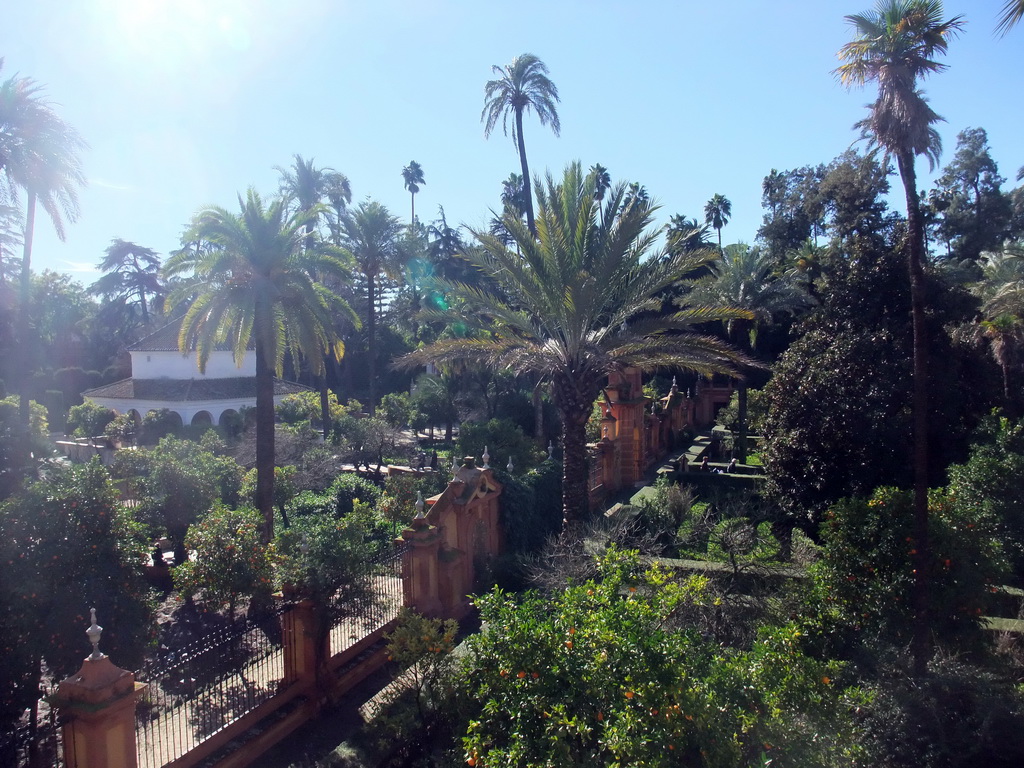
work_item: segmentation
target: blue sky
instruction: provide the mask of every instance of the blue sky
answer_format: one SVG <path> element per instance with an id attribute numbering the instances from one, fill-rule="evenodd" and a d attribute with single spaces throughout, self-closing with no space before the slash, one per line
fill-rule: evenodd
<path id="1" fill-rule="evenodd" d="M 827 162 L 850 146 L 872 90 L 846 92 L 832 76 L 838 48 L 851 37 L 843 15 L 867 10 L 873 0 L 725 0 L 719 3 L 547 0 L 500 3 L 477 0 L 307 0 L 301 4 L 255 0 L 34 0 L 7 4 L 0 36 L 1 77 L 22 74 L 43 83 L 56 109 L 91 145 L 82 157 L 90 185 L 81 193 L 81 215 L 61 244 L 44 218 L 38 222 L 33 266 L 72 273 L 87 284 L 110 239 L 121 237 L 166 253 L 174 248 L 193 211 L 211 202 L 236 210 L 236 195 L 251 184 L 267 195 L 278 189 L 276 166 L 288 166 L 295 152 L 349 175 L 356 201 L 372 197 L 407 219 L 410 203 L 399 172 L 412 159 L 423 165 L 426 182 L 416 200 L 417 217 L 428 222 L 443 204 L 450 222 L 483 226 L 509 173 L 520 169 L 514 145 L 499 132 L 485 141 L 480 116 L 489 69 L 527 51 L 545 61 L 560 92 L 561 137 L 528 117 L 524 131 L 532 172 L 559 171 L 571 160 L 605 164 L 615 180 L 640 181 L 661 204 L 660 223 L 676 212 L 698 218 L 711 195 L 724 193 L 733 203 L 733 219 L 723 232 L 725 241 L 752 240 L 761 220 L 761 180 L 770 170 Z M 993 32 L 1002 0 L 948 0 L 945 12 L 967 17 L 966 32 L 950 46 L 949 70 L 924 83 L 934 108 L 945 117 L 943 163 L 952 157 L 957 132 L 967 127 L 984 127 L 1008 188 L 1024 161 L 1022 81 L 1024 74 L 1024 25 L 1000 39 Z M 931 181 L 922 160 L 922 187 Z"/>

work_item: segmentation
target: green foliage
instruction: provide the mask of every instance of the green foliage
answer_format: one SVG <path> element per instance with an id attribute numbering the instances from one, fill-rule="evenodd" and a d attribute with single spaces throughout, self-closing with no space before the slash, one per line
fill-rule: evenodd
<path id="1" fill-rule="evenodd" d="M 185 541 L 186 548 L 196 553 L 195 558 L 177 566 L 173 573 L 175 589 L 189 600 L 199 594 L 205 604 L 215 609 L 228 608 L 228 617 L 233 617 L 238 598 L 271 592 L 272 564 L 272 550 L 260 543 L 261 515 L 251 508 L 230 509 L 218 503 L 204 516 L 189 528 Z"/>
<path id="2" fill-rule="evenodd" d="M 358 500 L 374 507 L 379 501 L 381 494 L 381 489 L 372 482 L 353 473 L 342 473 L 336 478 L 329 491 L 335 502 L 334 514 L 340 518 L 352 513 L 354 501 Z"/>
<path id="3" fill-rule="evenodd" d="M 0 723 L 37 697 L 41 662 L 57 680 L 78 669 L 89 648 L 83 632 L 89 624 L 89 609 L 95 606 L 100 623 L 107 628 L 102 637 L 102 650 L 127 669 L 136 668 L 152 635 L 152 604 L 142 569 L 149 551 L 142 531 L 127 509 L 121 507 L 106 471 L 97 459 L 86 465 L 51 468 L 46 479 L 33 484 L 0 507 L 0 617 L 4 630 L 0 638 Z"/>
<path id="4" fill-rule="evenodd" d="M 115 476 L 127 478 L 140 477 L 143 494 L 141 517 L 151 525 L 151 533 L 156 534 L 162 527 L 180 547 L 184 539 L 187 528 L 219 500 L 231 505 L 237 503 L 242 482 L 243 470 L 231 457 L 217 455 L 201 449 L 196 443 L 166 436 L 154 449 L 134 451 L 119 451 L 115 461 Z"/>
<path id="5" fill-rule="evenodd" d="M 408 523 L 415 513 L 415 505 L 417 498 L 417 493 L 421 493 L 425 499 L 442 492 L 447 485 L 448 475 L 438 472 L 424 475 L 400 474 L 389 476 L 385 482 L 384 491 L 376 505 L 377 511 L 382 519 L 396 525 Z"/>
<path id="6" fill-rule="evenodd" d="M 295 482 L 297 471 L 295 467 L 291 465 L 274 467 L 274 487 L 273 502 L 276 509 L 286 518 L 289 503 L 299 492 Z M 256 491 L 257 473 L 254 468 L 245 473 L 239 494 L 240 498 L 250 505 L 254 504 Z"/>
<path id="7" fill-rule="evenodd" d="M 768 414 L 768 405 L 761 390 L 749 389 L 747 393 L 747 414 L 749 431 L 754 434 L 762 434 L 765 420 Z M 739 416 L 738 393 L 734 391 L 727 406 L 719 410 L 716 416 L 716 423 L 733 431 L 739 428 Z"/>
<path id="8" fill-rule="evenodd" d="M 402 429 L 408 426 L 412 412 L 409 395 L 403 392 L 393 392 L 383 396 L 377 410 L 378 415 L 389 425 L 396 429 Z"/>
<path id="9" fill-rule="evenodd" d="M 123 440 L 135 432 L 135 423 L 133 418 L 128 414 L 119 414 L 105 426 L 103 433 L 106 437 L 117 440 Z"/>
<path id="10" fill-rule="evenodd" d="M 181 429 L 181 419 L 169 409 L 163 408 L 147 412 L 143 418 L 139 438 L 140 444 L 149 445 L 154 445 L 162 439 L 175 434 Z"/>
<path id="11" fill-rule="evenodd" d="M 510 421 L 502 419 L 492 419 L 486 422 L 462 423 L 456 446 L 457 456 L 476 456 L 478 466 L 482 465 L 481 457 L 485 446 L 488 450 L 492 466 L 505 468 L 511 455 L 515 474 L 527 472 L 537 466 L 546 457 L 546 453 L 524 434 L 521 428 Z"/>
<path id="12" fill-rule="evenodd" d="M 551 595 L 530 593 L 517 597 L 497 590 L 477 600 L 485 630 L 468 641 L 470 649 L 462 668 L 464 695 L 479 703 L 464 737 L 465 757 L 471 766 L 596 765 L 619 766 L 761 766 L 769 756 L 773 766 L 853 765 L 855 730 L 831 681 L 834 670 L 803 655 L 795 626 L 765 630 L 749 650 L 726 649 L 676 620 L 680 613 L 709 599 L 701 576 L 675 581 L 658 568 L 642 568 L 637 557 L 612 551 L 599 561 L 599 577 Z"/>
<path id="13" fill-rule="evenodd" d="M 86 402 L 82 404 L 74 406 L 69 410 L 66 422 L 66 428 L 70 434 L 76 437 L 90 437 L 103 435 L 106 426 L 116 418 L 115 411 L 91 402 Z"/>
<path id="14" fill-rule="evenodd" d="M 287 424 L 294 425 L 303 422 L 319 425 L 322 420 L 322 414 L 320 396 L 318 392 L 307 391 L 285 396 L 275 409 L 276 415 L 279 420 Z M 346 407 L 340 404 L 337 397 L 333 392 L 328 392 L 329 411 L 332 422 L 336 421 L 346 414 Z"/>
<path id="15" fill-rule="evenodd" d="M 898 646 L 910 641 L 913 623 L 911 600 L 913 578 L 912 558 L 914 554 L 912 492 L 881 487 L 868 499 L 846 499 L 831 507 L 821 531 L 824 544 L 819 561 L 810 567 L 810 583 L 806 601 L 808 624 L 829 655 L 848 656 L 881 639 Z M 995 585 L 1000 583 L 1007 568 L 996 523 L 984 509 L 960 502 L 956 498 L 934 490 L 929 499 L 930 580 L 929 585 L 929 610 L 935 637 L 941 646 L 956 650 L 976 648 L 980 645 L 981 619 L 992 603 Z"/>
<path id="16" fill-rule="evenodd" d="M 0 400 L 0 467 L 11 468 L 24 453 L 24 438 L 19 417 L 19 398 L 15 395 Z M 47 409 L 34 401 L 29 402 L 29 430 L 30 450 L 38 457 L 47 455 L 53 450 L 48 438 Z"/>
<path id="17" fill-rule="evenodd" d="M 408 609 L 402 608 L 395 630 L 386 636 L 389 661 L 394 661 L 404 672 L 402 678 L 413 691 L 421 723 L 425 724 L 423 699 L 430 686 L 436 683 L 449 666 L 449 655 L 454 648 L 458 630 L 458 623 L 452 619 L 444 620 L 427 618 Z"/>
<path id="18" fill-rule="evenodd" d="M 558 533 L 561 527 L 561 465 L 553 461 L 545 461 L 528 473 L 522 474 L 516 473 L 511 476 L 500 470 L 496 471 L 496 477 L 503 485 L 500 509 L 500 517 L 505 545 L 510 553 L 521 554 L 536 552 L 552 536 Z"/>
<path id="19" fill-rule="evenodd" d="M 979 433 L 979 439 L 966 463 L 949 467 L 949 489 L 958 507 L 968 510 L 977 509 L 998 524 L 1001 535 L 1005 537 L 1007 552 L 1012 568 L 1012 578 L 1017 585 L 1024 585 L 1024 422 L 992 417 L 986 421 Z"/>

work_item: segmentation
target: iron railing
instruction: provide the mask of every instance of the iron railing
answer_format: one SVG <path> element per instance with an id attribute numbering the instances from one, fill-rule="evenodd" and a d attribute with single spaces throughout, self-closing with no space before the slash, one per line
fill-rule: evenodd
<path id="1" fill-rule="evenodd" d="M 346 650 L 363 638 L 397 618 L 404 602 L 402 575 L 402 558 L 409 545 L 402 543 L 379 554 L 373 559 L 369 573 L 369 584 L 362 597 L 335 607 L 333 624 L 330 635 L 329 655 L 333 657 Z"/>
<path id="2" fill-rule="evenodd" d="M 0 733 L 0 766 L 15 768 L 62 768 L 66 765 L 60 732 L 65 721 L 50 704 L 50 699 L 56 692 L 56 684 L 51 688 L 43 687 L 33 723 L 30 713 L 26 712 L 25 716 L 9 730 Z"/>
<path id="3" fill-rule="evenodd" d="M 136 672 L 136 680 L 149 685 L 136 706 L 136 731 L 139 768 L 160 768 L 185 754 L 214 734 L 254 709 L 275 695 L 284 676 L 284 659 L 280 615 L 289 608 L 282 606 L 263 615 L 214 632 L 188 646 L 165 653 Z"/>

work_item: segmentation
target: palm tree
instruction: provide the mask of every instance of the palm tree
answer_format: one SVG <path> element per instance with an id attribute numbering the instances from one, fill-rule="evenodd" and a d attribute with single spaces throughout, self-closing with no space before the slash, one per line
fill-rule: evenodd
<path id="1" fill-rule="evenodd" d="M 419 163 L 415 161 L 410 161 L 409 165 L 403 168 L 402 173 L 405 188 L 410 192 L 411 198 L 411 207 L 410 226 L 415 226 L 415 196 L 420 190 L 420 185 L 425 183 L 423 171 Z"/>
<path id="2" fill-rule="evenodd" d="M 0 171 L 3 177 L 0 186 L 0 202 L 17 202 L 19 191 L 24 190 L 27 198 L 23 240 L 18 334 L 22 358 L 21 363 L 19 422 L 26 433 L 29 427 L 27 340 L 30 326 L 31 256 L 37 202 L 46 211 L 59 238 L 65 240 L 64 219 L 74 222 L 78 214 L 77 188 L 85 184 L 78 153 L 87 146 L 74 129 L 58 117 L 42 94 L 42 88 L 31 79 L 14 76 L 0 84 Z"/>
<path id="3" fill-rule="evenodd" d="M 687 252 L 694 252 L 703 250 L 711 245 L 708 239 L 708 224 L 701 224 L 695 219 L 689 219 L 684 216 L 677 214 L 671 216 L 666 229 L 668 244 L 668 250 L 673 252 L 680 250 Z"/>
<path id="4" fill-rule="evenodd" d="M 731 216 L 731 202 L 723 195 L 716 193 L 705 205 L 704 211 L 706 223 L 718 231 L 719 252 L 723 254 L 721 230 L 726 225 L 727 225 Z"/>
<path id="5" fill-rule="evenodd" d="M 129 297 L 137 297 L 143 325 L 149 325 L 149 306 L 147 297 L 152 296 L 157 299 L 163 294 L 164 290 L 160 280 L 160 260 L 154 250 L 116 237 L 107 248 L 105 258 L 99 263 L 99 268 L 104 274 L 89 287 L 89 292 L 95 295 L 119 298 L 127 304 Z"/>
<path id="6" fill-rule="evenodd" d="M 996 31 L 1004 35 L 1024 17 L 1024 0 L 1006 0 L 1000 15 Z"/>
<path id="7" fill-rule="evenodd" d="M 487 232 L 473 232 L 483 246 L 464 255 L 493 283 L 494 289 L 474 288 L 461 283 L 444 283 L 443 290 L 462 304 L 459 321 L 478 323 L 476 336 L 440 340 L 400 359 L 405 368 L 426 363 L 476 363 L 515 374 L 539 374 L 552 383 L 555 403 L 561 415 L 563 458 L 563 526 L 581 520 L 588 507 L 585 428 L 593 405 L 609 373 L 633 366 L 646 370 L 672 366 L 704 373 L 735 372 L 747 359 L 722 341 L 691 332 L 693 324 L 727 319 L 748 314 L 708 308 L 684 309 L 669 316 L 661 316 L 659 293 L 707 260 L 708 256 L 663 255 L 653 249 L 659 233 L 650 226 L 655 205 L 644 201 L 622 208 L 625 188 L 621 183 L 608 191 L 601 214 L 596 181 L 578 162 L 570 164 L 557 184 L 549 173 L 544 186 L 538 185 L 538 238 L 516 216 L 505 214 L 504 223 L 518 245 L 521 255 Z M 436 311 L 430 316 L 451 321 L 451 316 Z"/>
<path id="8" fill-rule="evenodd" d="M 599 164 L 595 164 L 590 167 L 590 173 L 594 175 L 596 187 L 596 198 L 599 202 L 603 200 L 604 196 L 611 185 L 611 178 L 607 168 Z"/>
<path id="9" fill-rule="evenodd" d="M 194 217 L 188 240 L 203 243 L 205 247 L 183 249 L 170 257 L 164 267 L 165 276 L 184 278 L 169 303 L 192 298 L 181 327 L 178 344 L 182 352 L 195 349 L 200 370 L 204 370 L 211 352 L 217 344 L 229 343 L 240 366 L 250 345 L 256 349 L 256 505 L 264 517 L 263 539 L 268 542 L 273 536 L 274 467 L 274 375 L 282 376 L 285 354 L 290 353 L 295 360 L 305 358 L 317 376 L 323 372 L 325 351 L 339 360 L 344 349 L 334 330 L 334 315 L 344 314 L 359 323 L 348 305 L 312 277 L 344 272 L 344 266 L 328 248 L 305 248 L 306 228 L 313 213 L 290 213 L 283 198 L 266 205 L 257 192 L 250 187 L 244 200 L 239 196 L 240 211 L 237 215 L 217 206 L 200 210 Z"/>
<path id="10" fill-rule="evenodd" d="M 960 16 L 944 21 L 941 0 L 879 0 L 874 10 L 845 17 L 854 30 L 855 39 L 841 48 L 838 55 L 843 63 L 835 72 L 847 88 L 877 81 L 879 92 L 877 100 L 868 107 L 869 115 L 857 125 L 873 144 L 895 158 L 905 190 L 908 230 L 906 243 L 911 285 L 914 363 L 914 424 L 915 604 L 917 617 L 913 645 L 916 673 L 925 675 L 928 661 L 927 570 L 929 559 L 928 532 L 928 393 L 927 389 L 928 345 L 924 304 L 924 228 L 916 182 L 915 156 L 925 155 L 934 169 L 942 143 L 934 125 L 940 120 L 917 85 L 919 79 L 947 68 L 933 57 L 947 51 L 948 43 L 964 25 Z"/>
<path id="11" fill-rule="evenodd" d="M 536 230 L 530 177 L 523 135 L 523 113 L 532 109 L 536 114 L 542 125 L 550 125 L 554 134 L 558 136 L 560 132 L 560 123 L 556 105 L 559 101 L 557 86 L 549 79 L 547 66 L 534 55 L 527 53 L 516 57 L 506 67 L 492 66 L 492 71 L 500 77 L 485 84 L 485 105 L 480 118 L 485 122 L 485 138 L 489 136 L 500 120 L 505 134 L 508 135 L 508 120 L 510 113 L 514 119 L 512 133 L 520 157 L 529 231 L 536 237 Z"/>
<path id="12" fill-rule="evenodd" d="M 391 214 L 385 206 L 376 201 L 365 201 L 341 221 L 344 231 L 343 242 L 353 256 L 358 270 L 366 280 L 366 321 L 369 387 L 369 412 L 372 417 L 375 413 L 376 401 L 376 308 L 378 298 L 378 280 L 383 276 L 396 276 L 400 272 L 398 240 L 401 230 L 399 219 Z"/>
<path id="13" fill-rule="evenodd" d="M 710 263 L 709 274 L 697 280 L 688 299 L 692 302 L 745 310 L 751 314 L 749 318 L 734 318 L 725 322 L 729 338 L 741 349 L 755 349 L 759 324 L 769 323 L 780 315 L 794 314 L 816 303 L 804 288 L 804 282 L 794 271 L 778 276 L 773 274 L 775 263 L 769 252 L 740 243 L 731 246 L 721 257 Z M 747 379 L 741 376 L 738 381 L 738 410 L 739 436 L 737 448 L 739 462 L 746 463 L 747 411 Z"/>

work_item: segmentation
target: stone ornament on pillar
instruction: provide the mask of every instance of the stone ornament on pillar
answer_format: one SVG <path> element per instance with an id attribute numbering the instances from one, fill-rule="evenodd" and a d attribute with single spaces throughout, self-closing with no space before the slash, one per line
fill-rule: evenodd
<path id="1" fill-rule="evenodd" d="M 96 609 L 90 610 L 91 624 L 86 632 L 93 649 L 92 654 L 86 658 L 78 672 L 59 683 L 55 704 L 67 719 L 62 731 L 66 768 L 92 768 L 99 765 L 108 768 L 137 768 L 135 732 L 135 703 L 137 697 L 147 686 L 136 682 L 133 674 L 114 665 L 108 656 L 99 651 L 102 629 L 96 621 Z"/>

